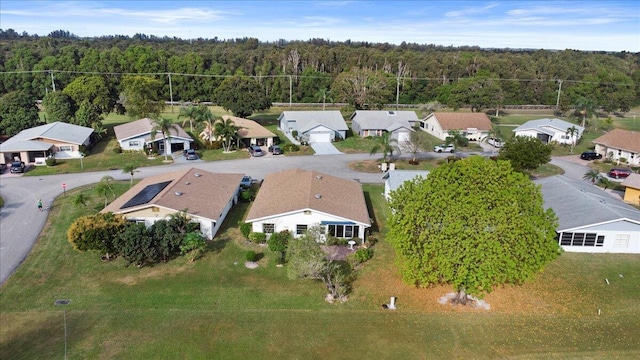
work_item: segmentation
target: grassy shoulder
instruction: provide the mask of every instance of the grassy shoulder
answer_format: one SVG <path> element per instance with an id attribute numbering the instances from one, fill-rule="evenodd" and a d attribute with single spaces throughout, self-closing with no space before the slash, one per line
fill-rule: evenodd
<path id="1" fill-rule="evenodd" d="M 66 229 L 76 217 L 100 208 L 104 200 L 95 195 L 91 185 L 54 200 L 46 225 L 28 258 L 0 290 L 2 326 L 0 330 L 0 359 L 51 358 L 63 356 L 62 307 L 53 305 L 54 299 L 67 298 L 73 302 L 65 307 L 68 330 L 68 353 L 70 358 L 244 358 L 248 354 L 259 354 L 261 358 L 289 358 L 301 353 L 311 358 L 333 357 L 344 358 L 420 358 L 427 354 L 432 358 L 558 357 L 563 358 L 599 357 L 632 358 L 640 355 L 637 299 L 640 295 L 637 285 L 640 266 L 636 255 L 592 254 L 563 254 L 532 281 L 520 286 L 503 286 L 485 297 L 493 309 L 489 312 L 439 305 L 436 299 L 452 289 L 446 285 L 420 289 L 402 283 L 394 264 L 394 250 L 386 242 L 380 241 L 374 246 L 375 256 L 358 271 L 349 302 L 332 306 L 324 301 L 324 291 L 320 282 L 287 280 L 285 268 L 275 267 L 275 257 L 267 248 L 242 241 L 236 224 L 246 216 L 249 206 L 244 203 L 234 207 L 204 257 L 191 264 L 183 258 L 145 268 L 125 267 L 122 259 L 102 263 L 98 253 L 79 253 L 66 241 Z M 382 240 L 387 210 L 380 185 L 364 185 L 365 197 L 372 211 L 378 239 Z M 264 254 L 256 270 L 243 267 L 245 253 L 248 248 Z M 81 190 L 92 197 L 88 209 L 72 206 L 72 197 Z M 379 305 L 388 301 L 390 296 L 397 296 L 399 309 L 394 312 L 382 311 Z M 117 192 L 122 193 L 129 187 L 127 182 L 119 182 Z"/>

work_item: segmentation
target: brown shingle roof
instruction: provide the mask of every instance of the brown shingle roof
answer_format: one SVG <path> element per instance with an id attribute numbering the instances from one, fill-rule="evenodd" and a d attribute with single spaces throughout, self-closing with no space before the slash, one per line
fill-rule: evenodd
<path id="1" fill-rule="evenodd" d="M 145 178 L 106 207 L 100 212 L 126 213 L 150 207 L 154 205 L 178 211 L 188 209 L 187 213 L 214 220 L 217 219 L 239 187 L 243 174 L 227 174 L 213 173 L 196 168 L 192 168 Z M 148 185 L 160 183 L 170 181 L 172 182 L 147 203 L 137 206 L 120 209 L 124 204 L 135 196 Z M 176 195 L 177 191 L 182 195 Z"/>
<path id="2" fill-rule="evenodd" d="M 593 143 L 602 145 L 631 152 L 640 153 L 640 132 L 624 130 L 622 129 L 614 129 L 592 141 Z"/>
<path id="3" fill-rule="evenodd" d="M 114 132 L 118 140 L 121 140 L 142 135 L 149 134 L 154 126 L 153 120 L 148 118 L 144 118 L 142 119 L 120 125 L 114 127 Z M 191 138 L 179 125 L 175 124 L 178 131 L 171 129 L 170 132 L 173 135 L 180 137 L 187 138 Z M 156 136 L 156 140 L 163 139 L 163 135 L 160 131 Z"/>
<path id="4" fill-rule="evenodd" d="M 229 119 L 233 121 L 236 127 L 239 127 L 238 132 L 239 136 L 244 139 L 247 138 L 263 138 L 276 137 L 276 135 L 261 125 L 256 122 L 252 120 L 231 116 L 227 115 L 223 115 L 222 118 L 225 119 Z"/>
<path id="5" fill-rule="evenodd" d="M 627 177 L 621 184 L 622 186 L 629 187 L 636 189 L 640 189 L 640 174 L 633 173 Z"/>
<path id="6" fill-rule="evenodd" d="M 259 192 L 247 216 L 247 221 L 308 209 L 338 216 L 365 224 L 370 224 L 370 219 L 361 185 L 357 181 L 343 179 L 313 171 L 298 169 L 291 169 L 267 175 Z"/>
<path id="7" fill-rule="evenodd" d="M 482 113 L 464 113 L 442 112 L 431 113 L 436 117 L 443 130 L 447 131 L 452 130 L 465 130 L 471 128 L 475 128 L 479 130 L 489 130 L 493 128 L 490 120 L 486 114 Z"/>

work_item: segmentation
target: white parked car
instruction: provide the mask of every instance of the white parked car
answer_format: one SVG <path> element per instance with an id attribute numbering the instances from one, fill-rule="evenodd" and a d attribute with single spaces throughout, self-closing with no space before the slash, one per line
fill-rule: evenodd
<path id="1" fill-rule="evenodd" d="M 503 147 L 504 143 L 501 139 L 493 138 L 489 138 L 487 141 L 487 143 L 495 147 L 499 148 Z"/>
<path id="2" fill-rule="evenodd" d="M 443 152 L 448 152 L 453 153 L 455 152 L 455 148 L 454 145 L 450 144 L 448 145 L 444 144 L 440 144 L 442 145 L 434 146 L 434 152 L 442 153 Z"/>

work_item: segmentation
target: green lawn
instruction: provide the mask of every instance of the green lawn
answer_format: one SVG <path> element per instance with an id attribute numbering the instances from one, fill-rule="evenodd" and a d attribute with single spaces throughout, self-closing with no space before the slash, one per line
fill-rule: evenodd
<path id="1" fill-rule="evenodd" d="M 439 305 L 436 299 L 452 289 L 448 287 L 417 289 L 401 283 L 393 262 L 393 250 L 382 240 L 375 245 L 375 255 L 358 273 L 348 303 L 331 305 L 324 301 L 323 287 L 319 282 L 287 280 L 284 268 L 275 267 L 274 256 L 265 248 L 243 243 L 235 226 L 245 215 L 249 206 L 241 204 L 233 209 L 215 241 L 209 243 L 209 252 L 200 260 L 190 263 L 181 258 L 151 267 L 125 267 L 121 258 L 105 264 L 96 253 L 77 253 L 66 240 L 65 231 L 74 218 L 88 211 L 70 205 L 76 191 L 87 191 L 92 197 L 91 209 L 97 210 L 101 201 L 88 186 L 56 199 L 46 226 L 28 258 L 0 290 L 0 359 L 47 359 L 63 357 L 64 341 L 62 306 L 52 305 L 56 299 L 72 299 L 66 307 L 69 358 L 224 358 L 359 358 L 467 358 L 482 359 L 511 357 L 530 358 L 637 358 L 640 354 L 640 308 L 637 303 L 640 293 L 640 263 L 637 256 L 604 254 L 564 254 L 533 281 L 520 287 L 508 286 L 497 289 L 485 298 L 492 306 L 491 312 Z M 365 197 L 373 210 L 374 225 L 384 231 L 386 214 L 381 185 L 364 185 Z M 252 270 L 243 267 L 246 249 L 265 253 L 259 268 Z M 399 309 L 393 312 L 381 310 L 380 304 L 389 301 L 389 296 L 397 296 Z M 128 182 L 118 183 L 120 194 L 128 188 Z"/>

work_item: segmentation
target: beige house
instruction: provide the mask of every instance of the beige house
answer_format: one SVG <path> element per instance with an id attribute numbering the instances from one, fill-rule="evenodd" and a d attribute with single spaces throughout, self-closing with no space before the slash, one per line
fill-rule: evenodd
<path id="1" fill-rule="evenodd" d="M 625 186 L 624 201 L 631 204 L 640 205 L 640 174 L 633 173 L 625 179 L 620 185 Z"/>
<path id="2" fill-rule="evenodd" d="M 420 120 L 419 127 L 423 130 L 441 140 L 445 141 L 448 136 L 450 131 L 458 131 L 470 141 L 479 141 L 488 136 L 488 132 L 493 128 L 490 120 L 486 114 L 482 113 L 466 113 L 444 112 L 435 112 L 430 114 L 424 119 Z"/>
<path id="3" fill-rule="evenodd" d="M 605 158 L 610 158 L 614 161 L 619 161 L 624 162 L 624 160 L 631 165 L 640 165 L 640 132 L 618 129 L 614 129 L 592 141 L 595 145 L 595 152 L 602 155 Z"/>
<path id="4" fill-rule="evenodd" d="M 165 219 L 173 214 L 184 212 L 190 217 L 192 221 L 200 224 L 200 231 L 207 239 L 212 239 L 216 234 L 231 207 L 237 203 L 240 183 L 244 174 L 227 174 L 213 173 L 195 168 L 178 171 L 145 178 L 106 207 L 101 212 L 110 212 L 123 215 L 127 220 L 144 224 L 148 226 L 161 219 Z"/>
<path id="5" fill-rule="evenodd" d="M 278 136 L 253 120 L 227 115 L 223 115 L 222 118 L 226 120 L 230 119 L 238 129 L 238 136 L 245 146 L 255 145 L 262 146 L 270 146 L 274 144 L 274 139 Z"/>
<path id="6" fill-rule="evenodd" d="M 6 164 L 15 161 L 21 161 L 27 164 L 44 165 L 46 157 L 54 157 L 57 159 L 78 159 L 82 157 L 81 146 L 87 146 L 91 145 L 91 136 L 94 132 L 92 128 L 85 127 L 62 122 L 55 122 L 23 130 L 0 145 L 0 163 Z"/>
<path id="7" fill-rule="evenodd" d="M 159 154 L 164 154 L 165 147 L 169 147 L 169 153 L 190 149 L 193 139 L 185 132 L 183 128 L 176 124 L 174 124 L 175 129 L 170 129 L 169 135 L 165 141 L 163 133 L 158 131 L 153 135 L 154 121 L 148 118 L 138 120 L 120 125 L 114 127 L 114 132 L 120 146 L 123 150 L 143 151 L 155 146 Z"/>
<path id="8" fill-rule="evenodd" d="M 363 243 L 365 239 L 365 231 L 371 226 L 370 219 L 361 184 L 355 181 L 340 178 L 313 171 L 298 169 L 291 169 L 267 175 L 264 179 L 262 186 L 246 218 L 246 223 L 252 223 L 252 231 L 268 234 L 288 230 L 295 236 L 300 236 L 310 227 L 319 226 L 323 229 L 324 233 L 338 238 L 357 239 Z"/>

